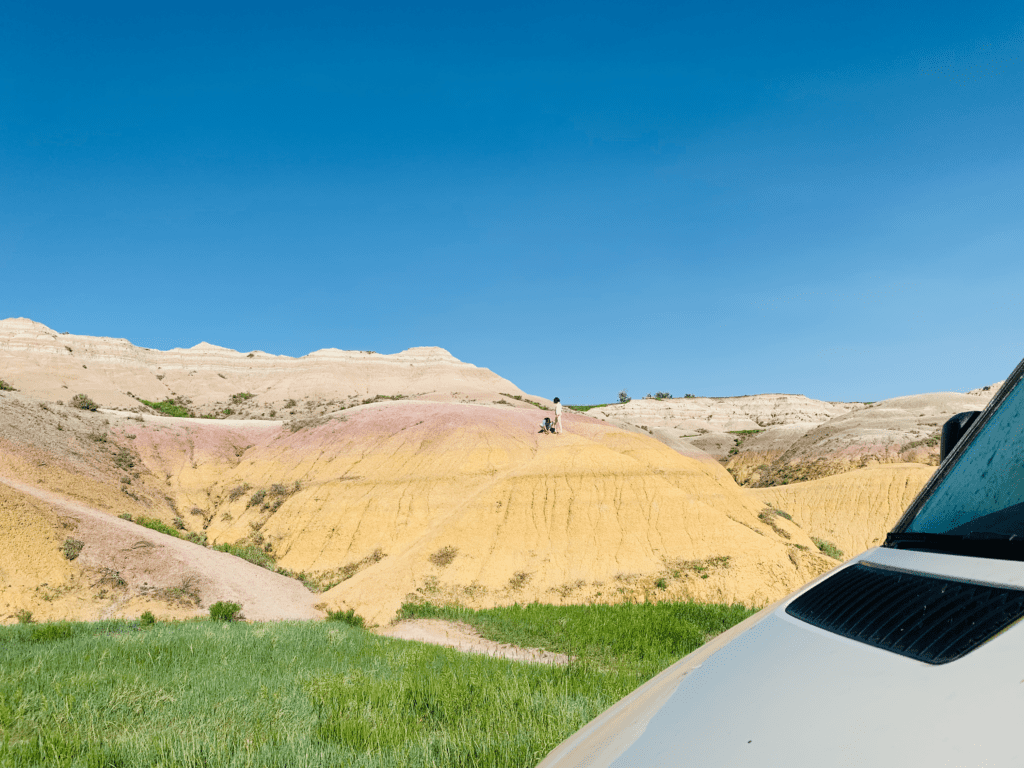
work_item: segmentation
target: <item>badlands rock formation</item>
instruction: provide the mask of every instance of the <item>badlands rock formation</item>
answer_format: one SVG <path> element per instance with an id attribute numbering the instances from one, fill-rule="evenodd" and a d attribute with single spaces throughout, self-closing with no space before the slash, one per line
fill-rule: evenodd
<path id="1" fill-rule="evenodd" d="M 534 600 L 561 602 L 681 597 L 762 604 L 784 594 L 837 563 L 819 553 L 804 531 L 784 518 L 763 515 L 763 504 L 744 493 L 717 462 L 684 457 L 645 435 L 626 432 L 581 415 L 568 415 L 565 436 L 538 434 L 539 410 L 511 405 L 384 401 L 344 410 L 319 425 L 292 428 L 279 422 L 205 420 L 84 412 L 10 392 L 0 394 L 2 476 L 87 503 L 112 515 L 144 515 L 208 543 L 255 547 L 276 558 L 278 567 L 305 573 L 310 584 L 330 589 L 317 598 L 328 608 L 353 608 L 372 621 L 387 622 L 405 599 L 454 599 L 476 606 Z M 42 598 L 8 573 L 0 591 L 7 620 L 35 594 L 31 609 L 41 617 L 80 615 L 84 606 L 116 614 L 141 609 L 140 598 L 166 597 L 173 584 L 142 594 L 139 579 L 113 590 L 96 578 L 76 577 L 54 555 L 66 535 L 56 516 L 37 515 L 29 559 L 46 552 L 47 588 L 72 597 L 73 604 Z M 115 570 L 143 574 L 144 568 L 122 559 Z M 0 506 L 11 531 L 22 520 Z"/>
<path id="2" fill-rule="evenodd" d="M 938 438 L 943 422 L 957 412 L 983 409 L 995 392 L 997 386 L 978 389 L 969 394 L 939 393 L 896 398 L 876 403 L 833 403 L 813 400 L 799 395 L 762 395 L 728 398 L 704 398 L 648 399 L 591 409 L 591 414 L 617 425 L 640 427 L 670 446 L 684 441 L 723 462 L 740 484 L 751 486 L 771 486 L 832 475 L 876 463 L 912 462 L 935 466 L 938 462 Z"/>
<path id="3" fill-rule="evenodd" d="M 764 605 L 838 563 L 820 552 L 813 539 L 828 540 L 849 557 L 878 542 L 931 473 L 940 425 L 953 412 L 983 408 L 995 390 L 906 397 L 874 404 L 820 402 L 796 395 L 648 400 L 567 414 L 564 436 L 537 433 L 548 404 L 489 371 L 459 361 L 435 347 L 388 355 L 327 350 L 298 359 L 205 346 L 165 352 L 137 348 L 126 341 L 60 334 L 28 320 L 0 321 L 0 377 L 17 391 L 0 391 L 0 532 L 9 543 L 0 562 L 0 622 L 25 609 L 44 619 L 136 615 L 147 608 L 167 617 L 198 614 L 214 599 L 239 599 L 253 618 L 312 617 L 320 609 L 352 608 L 371 621 L 386 623 L 406 600 L 455 600 L 475 607 L 526 601 L 567 602 L 687 598 Z M 173 418 L 157 415 L 139 400 L 173 400 L 205 418 Z M 96 413 L 67 405 L 80 392 L 107 406 Z M 284 573 L 260 568 L 212 548 L 227 547 Z M 138 525 L 170 529 L 193 544 Z"/>
<path id="4" fill-rule="evenodd" d="M 755 499 L 790 514 L 795 522 L 812 537 L 832 543 L 840 549 L 845 557 L 852 557 L 884 541 L 885 535 L 901 517 L 933 473 L 934 467 L 911 463 L 877 465 L 815 480 L 748 491 Z"/>
<path id="5" fill-rule="evenodd" d="M 179 399 L 198 415 L 226 416 L 264 418 L 316 414 L 376 396 L 420 396 L 467 401 L 500 393 L 523 394 L 515 385 L 486 369 L 462 362 L 439 347 L 417 347 L 393 355 L 325 349 L 296 358 L 255 351 L 244 353 L 206 343 L 190 348 L 161 351 L 134 346 L 126 340 L 58 333 L 37 322 L 21 318 L 0 320 L 0 377 L 20 391 L 52 402 L 65 401 L 82 392 L 104 407 L 149 412 L 138 399 L 158 402 Z M 254 397 L 233 397 L 245 393 Z"/>

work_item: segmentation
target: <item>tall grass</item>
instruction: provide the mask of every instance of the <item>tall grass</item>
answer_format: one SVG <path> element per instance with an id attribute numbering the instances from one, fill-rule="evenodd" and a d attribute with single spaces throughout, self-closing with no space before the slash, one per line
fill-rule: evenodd
<path id="1" fill-rule="evenodd" d="M 589 664 L 631 677 L 639 685 L 711 638 L 756 612 L 741 605 L 728 606 L 711 604 L 662 602 L 608 605 L 601 604 L 559 606 L 535 603 L 523 606 L 516 605 L 475 611 L 458 606 L 437 606 L 429 604 L 405 604 L 399 614 L 404 618 L 438 618 L 465 622 L 477 628 L 484 637 L 500 642 L 529 647 L 539 647 L 587 660 Z"/>
<path id="2" fill-rule="evenodd" d="M 530 606 L 481 618 L 480 623 L 536 645 L 549 638 L 555 650 L 575 650 L 579 658 L 565 668 L 526 664 L 382 638 L 339 622 L 252 624 L 198 621 L 147 626 L 127 621 L 0 627 L 0 766 L 76 766 L 163 767 L 236 766 L 442 766 L 523 767 L 535 765 L 552 747 L 606 708 L 705 634 L 746 613 L 727 608 L 708 625 L 685 630 L 686 641 L 661 642 L 651 633 L 682 626 L 678 617 L 643 618 L 662 606 L 634 606 L 635 613 L 589 617 L 605 623 L 582 633 L 583 643 L 573 643 L 588 617 L 557 608 Z M 612 650 L 602 650 L 598 632 L 609 631 Z M 657 645 L 655 654 L 631 646 L 635 642 Z M 470 611 L 458 618 L 475 621 Z"/>

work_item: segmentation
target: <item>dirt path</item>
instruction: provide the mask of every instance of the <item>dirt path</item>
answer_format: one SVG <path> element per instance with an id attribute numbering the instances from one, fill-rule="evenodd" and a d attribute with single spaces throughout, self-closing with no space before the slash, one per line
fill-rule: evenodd
<path id="1" fill-rule="evenodd" d="M 242 559 L 145 528 L 79 502 L 16 480 L 0 476 L 0 482 L 19 492 L 39 499 L 73 520 L 75 537 L 85 543 L 79 558 L 81 566 L 103 573 L 115 574 L 123 584 L 114 584 L 125 593 L 116 608 L 139 599 L 195 595 L 201 603 L 193 612 L 201 615 L 212 602 L 229 601 L 241 604 L 243 614 L 247 619 L 260 621 L 314 619 L 323 616 L 314 606 L 320 599 L 300 582 L 254 565 Z"/>
<path id="2" fill-rule="evenodd" d="M 417 641 L 450 647 L 463 652 L 476 653 L 518 661 L 558 665 L 566 665 L 569 661 L 569 656 L 534 648 L 523 648 L 513 645 L 500 643 L 483 638 L 473 627 L 463 623 L 432 619 L 412 619 L 403 621 L 391 626 L 374 630 L 377 634 L 398 639 Z"/>

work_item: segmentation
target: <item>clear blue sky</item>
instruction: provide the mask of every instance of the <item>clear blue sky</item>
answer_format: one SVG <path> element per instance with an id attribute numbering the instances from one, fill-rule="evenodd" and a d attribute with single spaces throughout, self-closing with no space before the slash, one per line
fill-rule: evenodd
<path id="1" fill-rule="evenodd" d="M 573 402 L 605 402 L 625 386 L 635 396 L 659 390 L 719 395 L 785 391 L 826 399 L 874 400 L 914 392 L 972 388 L 1005 377 L 1024 352 L 1024 3 L 600 3 L 577 3 L 351 3 L 315 7 L 302 3 L 10 3 L 0 20 L 0 317 L 27 316 L 61 331 L 121 337 L 158 349 L 209 343 L 297 356 L 325 346 L 391 352 L 418 345 L 441 345 L 461 359 L 491 368 L 530 392 Z"/>

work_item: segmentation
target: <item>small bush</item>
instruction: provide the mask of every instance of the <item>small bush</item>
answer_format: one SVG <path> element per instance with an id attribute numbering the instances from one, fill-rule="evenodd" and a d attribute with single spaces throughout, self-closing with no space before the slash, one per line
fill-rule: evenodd
<path id="1" fill-rule="evenodd" d="M 252 487 L 246 483 L 233 487 L 228 495 L 229 501 L 235 501 L 246 493 Z"/>
<path id="2" fill-rule="evenodd" d="M 133 522 L 133 517 L 131 513 L 125 513 L 118 515 L 118 517 L 125 520 L 126 520 L 130 522 Z"/>
<path id="3" fill-rule="evenodd" d="M 285 403 L 284 408 L 287 409 L 294 408 L 297 404 L 296 400 L 292 399 L 290 399 Z"/>
<path id="4" fill-rule="evenodd" d="M 654 582 L 655 587 L 661 590 L 665 590 L 668 586 L 665 578 L 659 578 Z"/>
<path id="5" fill-rule="evenodd" d="M 618 398 L 619 402 L 623 404 L 628 403 L 631 399 L 626 389 L 622 389 L 618 394 Z"/>
<path id="6" fill-rule="evenodd" d="M 91 411 L 97 411 L 100 406 L 85 394 L 77 394 L 69 401 L 69 405 L 79 409 Z"/>
<path id="7" fill-rule="evenodd" d="M 192 607 L 197 607 L 201 605 L 201 596 L 194 576 L 186 575 L 176 586 L 165 588 L 158 590 L 158 595 L 169 601 L 185 606 Z"/>
<path id="8" fill-rule="evenodd" d="M 448 545 L 431 554 L 428 559 L 432 564 L 440 568 L 446 567 L 453 562 L 458 553 L 458 548 Z"/>
<path id="9" fill-rule="evenodd" d="M 245 401 L 254 397 L 253 393 L 245 392 L 239 392 L 231 396 L 231 402 L 237 405 L 242 403 Z"/>
<path id="10" fill-rule="evenodd" d="M 200 532 L 190 531 L 184 536 L 185 540 L 206 547 L 208 544 L 208 538 L 206 532 Z"/>
<path id="11" fill-rule="evenodd" d="M 233 602 L 218 601 L 209 607 L 210 620 L 229 622 L 237 621 L 244 618 L 241 614 L 241 605 Z"/>
<path id="12" fill-rule="evenodd" d="M 102 585 L 113 588 L 120 589 L 126 587 L 127 583 L 121 575 L 120 572 L 110 568 L 102 568 L 100 578 L 92 586 Z"/>
<path id="13" fill-rule="evenodd" d="M 668 392 L 658 392 L 655 394 L 655 398 L 660 400 L 663 399 L 671 399 L 672 395 Z"/>
<path id="14" fill-rule="evenodd" d="M 532 577 L 532 574 L 522 571 L 518 571 L 510 578 L 508 583 L 511 590 L 516 591 L 520 590 L 529 582 Z"/>
<path id="15" fill-rule="evenodd" d="M 265 498 L 267 493 L 265 489 L 259 489 L 253 493 L 249 499 L 246 506 L 247 509 L 262 504 Z"/>
<path id="16" fill-rule="evenodd" d="M 0 391 L 16 391 L 15 388 L 0 378 Z"/>
<path id="17" fill-rule="evenodd" d="M 154 615 L 151 611 L 146 611 L 140 616 L 139 621 L 140 626 L 151 626 L 155 624 L 156 620 Z"/>
<path id="18" fill-rule="evenodd" d="M 84 546 L 84 542 L 70 537 L 67 537 L 64 542 L 61 549 L 63 554 L 67 560 L 72 561 L 78 557 Z"/>
<path id="19" fill-rule="evenodd" d="M 844 553 L 837 547 L 829 541 L 813 537 L 811 537 L 812 541 L 822 553 L 837 560 L 844 560 Z"/>
<path id="20" fill-rule="evenodd" d="M 21 609 L 15 613 L 16 619 L 19 624 L 29 624 L 33 623 L 32 612 L 26 609 Z"/>
<path id="21" fill-rule="evenodd" d="M 340 621 L 354 627 L 361 628 L 365 628 L 365 622 L 364 618 L 355 613 L 354 609 L 349 609 L 345 611 L 340 610 L 336 611 L 328 611 L 327 621 Z"/>

